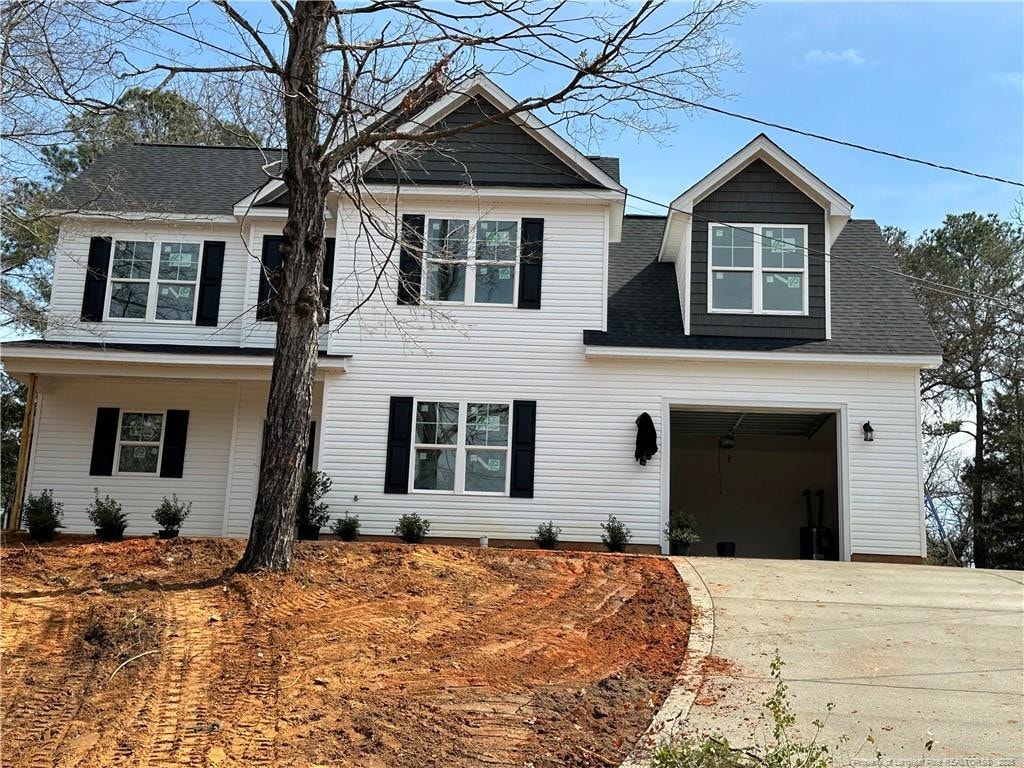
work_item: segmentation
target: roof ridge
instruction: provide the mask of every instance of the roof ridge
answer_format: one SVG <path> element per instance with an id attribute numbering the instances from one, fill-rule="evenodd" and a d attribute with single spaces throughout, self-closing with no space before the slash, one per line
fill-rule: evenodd
<path id="1" fill-rule="evenodd" d="M 153 147 L 168 147 L 198 149 L 239 150 L 267 152 L 285 152 L 288 150 L 283 147 L 259 147 L 236 145 L 203 144 L 187 143 L 159 142 L 143 142 L 138 141 L 130 143 L 132 146 Z"/>

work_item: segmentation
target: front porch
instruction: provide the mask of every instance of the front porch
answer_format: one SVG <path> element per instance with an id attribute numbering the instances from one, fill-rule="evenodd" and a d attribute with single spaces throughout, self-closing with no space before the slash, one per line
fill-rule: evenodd
<path id="1" fill-rule="evenodd" d="M 148 535 L 157 529 L 151 515 L 163 497 L 173 495 L 194 505 L 181 530 L 185 536 L 244 536 L 248 533 L 254 501 L 272 359 L 270 349 L 209 348 L 176 352 L 163 345 L 157 351 L 141 345 L 102 346 L 41 343 L 4 345 L 4 364 L 9 373 L 30 386 L 31 402 L 27 409 L 28 439 L 22 441 L 21 489 L 25 496 L 52 488 L 64 508 L 64 533 L 92 533 L 85 511 L 97 492 L 121 503 L 129 521 L 127 536 Z M 323 358 L 314 389 L 310 460 L 316 466 L 320 450 L 320 429 L 325 377 L 345 373 L 345 358 Z M 175 417 L 183 460 L 168 473 L 169 413 Z"/>

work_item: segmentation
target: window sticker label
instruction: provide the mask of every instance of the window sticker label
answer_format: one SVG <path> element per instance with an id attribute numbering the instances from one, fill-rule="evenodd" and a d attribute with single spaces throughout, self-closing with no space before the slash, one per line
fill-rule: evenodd
<path id="1" fill-rule="evenodd" d="M 506 280 L 511 277 L 511 269 L 507 267 L 499 268 L 499 279 Z"/>

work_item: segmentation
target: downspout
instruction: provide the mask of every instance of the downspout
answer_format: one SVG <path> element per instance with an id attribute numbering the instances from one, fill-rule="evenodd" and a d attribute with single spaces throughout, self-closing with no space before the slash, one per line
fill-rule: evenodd
<path id="1" fill-rule="evenodd" d="M 6 530 L 16 531 L 21 527 L 21 511 L 24 499 L 30 456 L 36 406 L 36 396 L 37 374 L 31 374 L 27 385 L 20 444 L 15 480 L 14 495 L 11 512 Z"/>

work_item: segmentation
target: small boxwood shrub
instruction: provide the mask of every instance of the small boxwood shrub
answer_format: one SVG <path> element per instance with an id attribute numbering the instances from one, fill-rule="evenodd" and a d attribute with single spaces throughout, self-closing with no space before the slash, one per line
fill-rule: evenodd
<path id="1" fill-rule="evenodd" d="M 94 491 L 96 500 L 86 509 L 89 519 L 96 528 L 97 535 L 101 541 L 120 541 L 127 526 L 127 517 L 122 511 L 122 506 L 107 494 L 101 501 L 97 487 Z"/>
<path id="2" fill-rule="evenodd" d="M 56 530 L 62 528 L 63 503 L 53 500 L 53 489 L 43 489 L 38 496 L 29 494 L 22 507 L 22 518 L 33 541 L 40 542 L 48 542 L 53 540 Z"/>
<path id="3" fill-rule="evenodd" d="M 420 543 L 430 530 L 430 521 L 415 513 L 402 515 L 399 520 L 393 531 L 395 535 L 400 537 L 405 543 Z"/>
<path id="4" fill-rule="evenodd" d="M 185 504 L 178 501 L 176 494 L 172 494 L 172 498 L 163 497 L 161 504 L 152 515 L 153 519 L 159 524 L 162 530 L 169 531 L 178 531 L 185 519 L 189 516 L 192 506 L 192 501 Z"/>
<path id="5" fill-rule="evenodd" d="M 336 536 L 343 541 L 349 542 L 353 541 L 357 538 L 360 527 L 360 522 L 358 516 L 351 516 L 346 510 L 344 517 L 336 519 L 332 528 Z"/>
<path id="6" fill-rule="evenodd" d="M 601 526 L 604 531 L 601 538 L 602 541 L 609 551 L 614 552 L 624 552 L 627 545 L 631 542 L 632 536 L 630 529 L 613 515 L 609 515 L 607 523 L 602 523 Z"/>
<path id="7" fill-rule="evenodd" d="M 329 506 L 320 500 L 331 490 L 333 483 L 330 477 L 325 473 L 310 469 L 306 471 L 303 477 L 303 484 L 297 511 L 296 523 L 300 539 L 316 540 L 319 536 L 320 529 L 328 522 L 330 515 Z"/>
<path id="8" fill-rule="evenodd" d="M 534 535 L 533 540 L 539 549 L 548 550 L 553 550 L 557 549 L 561 532 L 560 528 L 554 525 L 552 521 L 539 524 Z"/>

